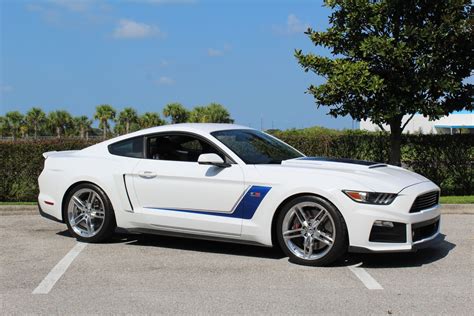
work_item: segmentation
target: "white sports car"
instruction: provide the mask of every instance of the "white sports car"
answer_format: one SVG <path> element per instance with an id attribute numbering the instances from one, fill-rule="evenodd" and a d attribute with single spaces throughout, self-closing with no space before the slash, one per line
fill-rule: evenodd
<path id="1" fill-rule="evenodd" d="M 364 161 L 307 157 L 302 153 L 272 136 L 250 128 L 229 124 L 178 124 L 151 128 L 108 140 L 78 151 L 46 152 L 44 169 L 39 178 L 40 193 L 38 199 L 41 215 L 66 223 L 71 234 L 81 241 L 100 242 L 111 236 L 117 227 L 132 232 L 156 233 L 281 247 L 294 263 L 313 265 L 327 265 L 348 251 L 359 252 L 387 252 L 412 251 L 441 239 L 440 228 L 439 188 L 432 182 L 420 175 L 395 166 Z"/>

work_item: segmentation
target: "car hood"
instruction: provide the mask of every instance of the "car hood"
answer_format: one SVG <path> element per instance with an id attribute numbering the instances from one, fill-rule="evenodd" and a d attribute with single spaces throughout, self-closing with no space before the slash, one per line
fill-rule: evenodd
<path id="1" fill-rule="evenodd" d="M 426 178 L 418 174 L 402 168 L 386 164 L 366 161 L 343 159 L 337 159 L 313 157 L 304 157 L 288 160 L 281 162 L 281 168 L 303 168 L 312 173 L 313 172 L 336 176 L 344 179 L 348 179 L 360 183 L 374 191 L 383 192 L 397 193 L 401 191 L 405 188 L 423 182 L 431 181 Z"/>

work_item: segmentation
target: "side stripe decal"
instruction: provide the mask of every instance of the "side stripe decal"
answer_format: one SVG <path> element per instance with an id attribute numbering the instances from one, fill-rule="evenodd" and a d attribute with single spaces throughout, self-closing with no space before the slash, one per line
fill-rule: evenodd
<path id="1" fill-rule="evenodd" d="M 259 186 L 252 186 L 245 194 L 237 205 L 232 213 L 208 212 L 204 211 L 192 210 L 175 209 L 167 208 L 152 208 L 154 209 L 181 212 L 200 214 L 206 215 L 237 218 L 247 219 L 247 220 L 252 218 L 261 203 L 269 191 L 270 191 L 271 187 Z"/>

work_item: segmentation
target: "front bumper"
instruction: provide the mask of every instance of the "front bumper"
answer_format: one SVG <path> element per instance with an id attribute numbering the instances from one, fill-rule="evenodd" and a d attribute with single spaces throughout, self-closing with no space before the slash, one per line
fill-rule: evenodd
<path id="1" fill-rule="evenodd" d="M 346 222 L 349 234 L 349 252 L 406 252 L 415 251 L 421 248 L 430 247 L 443 240 L 440 233 L 441 221 L 440 205 L 436 205 L 430 208 L 414 213 L 409 212 L 412 205 L 417 196 L 435 190 L 440 190 L 433 182 L 424 182 L 406 188 L 400 192 L 394 202 L 389 205 L 367 205 L 353 202 L 347 203 L 342 209 L 344 218 Z M 384 235 L 380 234 L 374 238 L 374 224 L 379 221 L 390 222 L 394 224 L 395 230 Z M 379 228 L 378 233 L 382 232 Z"/>

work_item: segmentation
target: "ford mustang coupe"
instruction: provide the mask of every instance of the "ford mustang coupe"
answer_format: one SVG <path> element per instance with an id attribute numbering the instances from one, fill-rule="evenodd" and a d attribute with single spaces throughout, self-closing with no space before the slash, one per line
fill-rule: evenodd
<path id="1" fill-rule="evenodd" d="M 232 124 L 179 124 L 150 128 L 108 140 L 78 151 L 47 152 L 43 154 L 46 159 L 39 181 L 40 193 L 38 199 L 41 215 L 66 223 L 70 233 L 79 240 L 86 242 L 99 242 L 107 240 L 117 227 L 135 233 L 154 233 L 280 247 L 292 262 L 309 265 L 326 265 L 336 260 L 348 250 L 355 252 L 388 252 L 411 251 L 430 245 L 441 238 L 440 230 L 439 188 L 432 182 L 420 175 L 396 166 L 356 160 L 309 157 L 274 137 L 254 129 Z"/>

